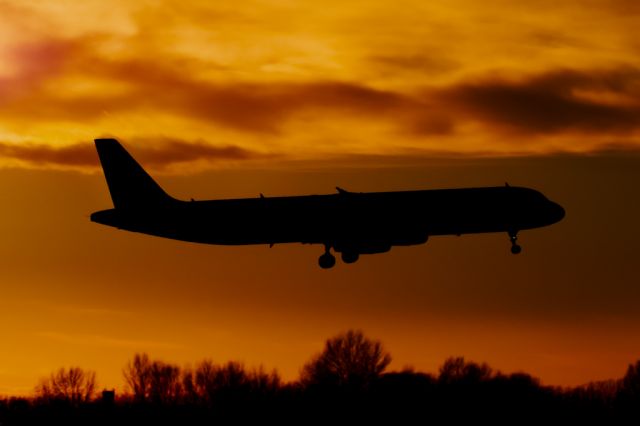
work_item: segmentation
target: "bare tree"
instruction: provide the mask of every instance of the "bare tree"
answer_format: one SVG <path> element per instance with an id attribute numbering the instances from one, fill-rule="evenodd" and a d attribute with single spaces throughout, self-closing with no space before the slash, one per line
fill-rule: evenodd
<path id="1" fill-rule="evenodd" d="M 250 393 L 254 395 L 264 395 L 277 392 L 280 388 L 281 380 L 276 370 L 268 373 L 261 367 L 247 371 L 242 363 L 231 361 L 219 366 L 210 360 L 202 360 L 193 370 L 189 369 L 183 370 L 182 383 L 184 397 L 193 402 L 199 402 L 210 405 L 246 396 Z"/>
<path id="2" fill-rule="evenodd" d="M 183 401 L 188 404 L 194 404 L 199 402 L 200 398 L 198 392 L 196 388 L 195 377 L 195 371 L 190 366 L 183 368 L 181 378 L 181 384 L 183 395 Z"/>
<path id="3" fill-rule="evenodd" d="M 156 360 L 150 360 L 147 354 L 135 354 L 134 358 L 129 362 L 123 370 L 123 374 L 128 387 L 133 394 L 134 400 L 140 403 L 149 402 L 161 405 L 170 405 L 178 402 L 203 404 L 211 406 L 215 404 L 224 404 L 230 401 L 239 401 L 251 395 L 264 395 L 277 392 L 280 387 L 281 381 L 279 376 L 275 370 L 268 374 L 261 368 L 247 371 L 242 363 L 230 361 L 225 364 L 219 365 L 210 360 L 200 361 L 194 368 L 188 367 L 182 369 L 175 365 Z"/>
<path id="4" fill-rule="evenodd" d="M 144 402 L 149 398 L 150 380 L 150 373 L 151 361 L 146 353 L 135 353 L 133 360 L 128 362 L 123 371 L 126 384 L 133 394 L 134 398 L 137 402 Z"/>
<path id="5" fill-rule="evenodd" d="M 195 384 L 194 388 L 199 399 L 209 404 L 213 401 L 217 385 L 216 383 L 217 367 L 211 360 L 204 360 L 197 365 L 194 376 L 194 380 Z"/>
<path id="6" fill-rule="evenodd" d="M 361 330 L 350 330 L 326 341 L 324 350 L 303 367 L 301 374 L 301 381 L 303 385 L 329 385 L 346 386 L 360 388 L 368 387 L 375 379 L 379 378 L 391 361 L 391 355 L 384 350 L 381 342 L 367 339 Z"/>
<path id="7" fill-rule="evenodd" d="M 182 396 L 183 382 L 181 378 L 181 372 L 178 366 L 157 360 L 151 361 L 146 353 L 135 354 L 133 360 L 129 362 L 122 372 L 128 387 L 133 392 L 134 398 L 137 402 L 151 402 L 161 404 L 168 404 L 176 401 Z"/>
<path id="8" fill-rule="evenodd" d="M 260 394 L 266 394 L 270 393 L 272 394 L 276 392 L 280 389 L 282 382 L 277 370 L 274 369 L 268 374 L 261 365 L 259 368 L 251 370 L 248 374 L 248 379 L 252 392 Z"/>
<path id="9" fill-rule="evenodd" d="M 215 376 L 215 381 L 218 388 L 225 389 L 239 389 L 247 385 L 248 381 L 248 376 L 242 363 L 233 361 L 230 361 L 225 364 L 217 368 Z"/>
<path id="10" fill-rule="evenodd" d="M 252 377 L 246 371 L 244 367 L 241 363 L 231 361 L 223 365 L 216 365 L 210 360 L 204 360 L 197 365 L 194 375 L 194 384 L 193 388 L 198 400 L 210 405 L 216 403 L 216 400 L 221 400 L 232 398 L 250 390 Z"/>
<path id="11" fill-rule="evenodd" d="M 486 363 L 480 364 L 473 362 L 468 362 L 462 357 L 449 357 L 440 368 L 438 381 L 441 383 L 447 384 L 458 383 L 476 383 L 488 380 L 492 378 L 493 372 L 490 366 L 489 367 Z"/>
<path id="12" fill-rule="evenodd" d="M 633 404 L 637 404 L 640 400 L 640 360 L 634 363 L 629 365 L 625 375 L 620 381 L 619 396 L 622 402 Z"/>
<path id="13" fill-rule="evenodd" d="M 149 397 L 152 402 L 165 405 L 177 402 L 180 398 L 182 394 L 181 372 L 178 366 L 160 361 L 155 361 L 151 363 L 149 370 Z"/>
<path id="14" fill-rule="evenodd" d="M 94 397 L 96 387 L 95 372 L 91 371 L 86 371 L 78 367 L 71 367 L 68 369 L 60 368 L 56 373 L 52 373 L 49 378 L 44 378 L 36 388 L 36 396 L 46 401 L 64 401 L 73 405 L 77 405 L 88 402 Z"/>

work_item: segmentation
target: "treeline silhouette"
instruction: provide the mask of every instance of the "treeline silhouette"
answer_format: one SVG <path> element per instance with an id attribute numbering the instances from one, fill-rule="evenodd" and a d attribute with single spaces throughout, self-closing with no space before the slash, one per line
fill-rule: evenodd
<path id="1" fill-rule="evenodd" d="M 277 424 L 356 423 L 387 421 L 394 424 L 415 423 L 454 423 L 480 420 L 508 424 L 563 422 L 574 423 L 621 423 L 640 420 L 640 361 L 630 365 L 624 377 L 618 380 L 595 382 L 573 388 L 542 386 L 539 380 L 525 373 L 504 374 L 488 366 L 456 357 L 446 359 L 436 374 L 417 372 L 410 368 L 394 372 L 386 372 L 392 358 L 379 341 L 369 339 L 360 330 L 350 330 L 326 340 L 324 349 L 302 367 L 299 380 L 285 383 L 275 370 L 268 372 L 261 368 L 249 369 L 239 362 L 216 363 L 205 359 L 190 367 L 182 368 L 174 364 L 152 359 L 146 354 L 135 354 L 123 369 L 127 392 L 118 395 L 108 389 L 98 393 L 95 373 L 78 368 L 61 369 L 41 380 L 31 398 L 6 397 L 0 401 L 0 421 L 1 425 L 62 424 L 199 424 L 254 422 L 273 422 Z"/>

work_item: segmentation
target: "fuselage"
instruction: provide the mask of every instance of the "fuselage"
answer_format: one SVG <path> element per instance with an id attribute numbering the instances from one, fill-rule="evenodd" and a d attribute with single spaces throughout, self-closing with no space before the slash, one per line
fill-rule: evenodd
<path id="1" fill-rule="evenodd" d="M 514 232 L 549 225 L 564 218 L 564 210 L 539 192 L 530 188 L 503 186 L 497 187 L 387 192 L 356 193 L 341 191 L 337 194 L 281 197 L 270 197 L 201 201 L 181 201 L 172 199 L 157 205 L 151 205 L 141 208 L 102 210 L 91 215 L 92 221 L 131 231 L 192 242 L 229 245 L 297 243 L 326 244 L 339 252 L 351 250 L 361 254 L 387 251 L 393 245 L 423 244 L 431 236 L 499 232 Z"/>
<path id="2" fill-rule="evenodd" d="M 360 255 L 387 252 L 392 246 L 423 244 L 430 236 L 498 232 L 508 232 L 513 254 L 522 252 L 516 238 L 519 231 L 548 225 L 563 219 L 564 209 L 535 190 L 521 187 L 494 187 L 409 191 L 354 193 L 338 188 L 338 193 L 327 195 L 272 197 L 181 202 L 167 194 L 116 139 L 96 139 L 95 143 L 114 208 L 93 213 L 90 220 L 98 223 L 130 231 L 197 243 L 230 245 L 300 243 L 323 244 L 325 250 L 318 260 L 320 267 L 327 269 L 336 265 L 331 249 L 340 253 L 344 263 L 355 263 Z"/>

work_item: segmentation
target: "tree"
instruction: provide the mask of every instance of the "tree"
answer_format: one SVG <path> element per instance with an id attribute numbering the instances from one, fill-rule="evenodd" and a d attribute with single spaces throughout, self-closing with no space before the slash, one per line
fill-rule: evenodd
<path id="1" fill-rule="evenodd" d="M 185 369 L 182 376 L 182 384 L 185 397 L 192 402 L 198 402 L 210 406 L 224 404 L 230 401 L 238 401 L 250 397 L 261 397 L 274 394 L 280 389 L 281 380 L 276 370 L 268 373 L 262 368 L 247 370 L 242 363 L 231 361 L 219 366 L 210 360 L 203 360 L 196 365 L 194 369 Z"/>
<path id="2" fill-rule="evenodd" d="M 125 381 L 130 390 L 133 392 L 134 398 L 137 402 L 143 402 L 149 397 L 150 375 L 150 367 L 151 363 L 147 354 L 142 352 L 142 354 L 136 353 L 133 360 L 128 362 L 123 371 Z"/>
<path id="3" fill-rule="evenodd" d="M 622 391 L 636 398 L 640 398 L 640 360 L 634 364 L 630 364 L 625 375 L 622 380 Z"/>
<path id="4" fill-rule="evenodd" d="M 463 357 L 451 357 L 446 359 L 439 372 L 439 382 L 444 384 L 463 383 L 470 384 L 483 382 L 492 378 L 493 373 L 491 368 L 486 363 L 480 364 L 473 362 L 466 362 Z"/>
<path id="5" fill-rule="evenodd" d="M 36 388 L 36 395 L 43 400 L 48 401 L 63 401 L 75 406 L 88 402 L 94 397 L 96 387 L 95 372 L 91 371 L 85 371 L 78 367 L 71 367 L 68 369 L 60 368 L 56 373 L 52 373 L 49 378 L 42 379 L 40 383 Z"/>
<path id="6" fill-rule="evenodd" d="M 159 404 L 169 404 L 175 402 L 181 397 L 183 386 L 180 368 L 175 365 L 156 360 L 151 361 L 146 353 L 141 354 L 135 354 L 134 359 L 127 364 L 123 371 L 123 374 L 127 385 L 134 395 L 134 399 L 138 402 L 146 402 L 148 401 Z"/>
<path id="7" fill-rule="evenodd" d="M 366 388 L 382 374 L 391 361 L 391 356 L 383 348 L 382 344 L 378 341 L 371 340 L 365 337 L 361 330 L 349 330 L 326 341 L 324 350 L 303 367 L 301 374 L 301 383 L 306 386 L 320 385 L 325 386 L 337 386 L 355 388 Z"/>
<path id="8" fill-rule="evenodd" d="M 251 370 L 248 374 L 248 380 L 253 393 L 262 395 L 267 394 L 275 394 L 280 389 L 282 384 L 281 379 L 277 371 L 274 369 L 268 374 L 261 365 L 259 368 Z"/>
<path id="9" fill-rule="evenodd" d="M 150 366 L 149 371 L 149 397 L 151 402 L 162 405 L 167 405 L 179 401 L 182 394 L 181 369 L 178 366 L 160 361 L 153 361 Z"/>
<path id="10" fill-rule="evenodd" d="M 634 416 L 640 415 L 636 407 L 640 406 L 640 360 L 632 364 L 629 365 L 625 375 L 620 382 L 617 397 L 617 403 L 625 410 L 630 410 L 634 412 Z"/>

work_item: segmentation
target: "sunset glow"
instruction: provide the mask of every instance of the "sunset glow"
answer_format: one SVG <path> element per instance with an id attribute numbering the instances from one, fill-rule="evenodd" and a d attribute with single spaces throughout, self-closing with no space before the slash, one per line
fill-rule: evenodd
<path id="1" fill-rule="evenodd" d="M 100 386 L 123 388 L 121 369 L 136 351 L 181 364 L 209 358 L 219 361 L 234 359 L 279 370 L 287 380 L 296 379 L 301 366 L 332 334 L 355 326 L 383 342 L 394 357 L 393 369 L 408 365 L 434 372 L 448 355 L 462 355 L 507 371 L 527 370 L 548 384 L 571 385 L 623 375 L 627 364 L 640 358 L 637 263 L 640 120 L 640 2 L 633 0 L 505 1 L 304 1 L 249 0 L 241 2 L 179 1 L 0 1 L 0 283 L 2 291 L 0 321 L 4 342 L 0 357 L 0 394 L 30 394 L 38 378 L 61 366 L 76 365 L 97 371 Z M 122 232 L 90 223 L 88 213 L 112 207 L 92 140 L 103 136 L 118 137 L 171 194 L 184 199 L 227 198 L 333 192 L 336 185 L 367 191 L 515 184 L 537 188 L 566 207 L 567 219 L 556 227 L 523 234 L 524 253 L 515 260 L 509 253 L 506 235 L 432 239 L 425 247 L 399 248 L 329 272 L 316 268 L 316 246 L 236 247 L 201 246 Z"/>

